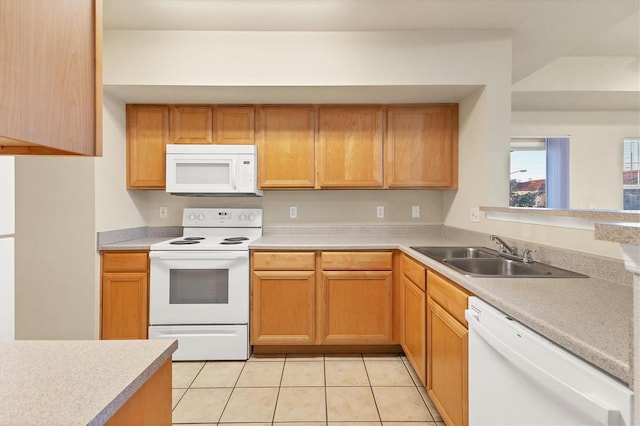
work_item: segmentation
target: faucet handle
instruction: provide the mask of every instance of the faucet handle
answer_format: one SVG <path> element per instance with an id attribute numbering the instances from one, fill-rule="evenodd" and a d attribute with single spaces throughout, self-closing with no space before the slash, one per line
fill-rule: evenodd
<path id="1" fill-rule="evenodd" d="M 533 257 L 532 254 L 537 251 L 533 249 L 525 249 L 523 252 L 522 257 L 522 261 L 525 263 L 534 263 Z"/>

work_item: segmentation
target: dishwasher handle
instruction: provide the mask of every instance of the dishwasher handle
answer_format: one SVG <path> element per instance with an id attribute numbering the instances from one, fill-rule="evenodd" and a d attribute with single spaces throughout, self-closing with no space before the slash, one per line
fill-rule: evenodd
<path id="1" fill-rule="evenodd" d="M 583 393 L 557 378 L 507 345 L 480 323 L 479 316 L 470 310 L 465 310 L 465 317 L 469 325 L 469 329 L 473 329 L 483 340 L 531 379 L 581 410 L 602 425 L 611 426 L 618 424 L 622 414 L 617 409 L 597 400 L 593 395 L 588 395 Z"/>

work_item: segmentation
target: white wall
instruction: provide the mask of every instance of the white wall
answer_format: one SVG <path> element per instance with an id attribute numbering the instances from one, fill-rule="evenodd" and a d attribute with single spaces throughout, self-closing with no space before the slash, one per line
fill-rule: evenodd
<path id="1" fill-rule="evenodd" d="M 512 113 L 512 135 L 517 136 L 543 136 L 570 135 L 570 208 L 577 209 L 595 208 L 600 209 L 622 209 L 622 140 L 626 137 L 640 137 L 640 113 L 636 111 L 520 111 Z"/>
<path id="2" fill-rule="evenodd" d="M 96 337 L 97 323 L 96 302 L 97 298 L 96 271 L 100 267 L 96 260 L 94 184 L 94 159 L 73 157 L 16 157 L 16 339 L 91 339 Z"/>

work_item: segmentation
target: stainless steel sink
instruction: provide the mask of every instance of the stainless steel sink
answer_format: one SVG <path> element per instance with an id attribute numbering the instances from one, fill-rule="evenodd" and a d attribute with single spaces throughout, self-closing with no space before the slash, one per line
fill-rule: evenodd
<path id="1" fill-rule="evenodd" d="M 496 251 L 481 247 L 451 247 L 444 246 L 440 247 L 410 247 L 413 249 L 427 256 L 434 258 L 497 258 L 498 254 Z"/>
<path id="2" fill-rule="evenodd" d="M 588 276 L 539 262 L 528 263 L 504 258 L 499 256 L 498 252 L 484 247 L 410 247 L 413 249 L 467 276 L 476 277 L 515 278 L 580 278 Z"/>

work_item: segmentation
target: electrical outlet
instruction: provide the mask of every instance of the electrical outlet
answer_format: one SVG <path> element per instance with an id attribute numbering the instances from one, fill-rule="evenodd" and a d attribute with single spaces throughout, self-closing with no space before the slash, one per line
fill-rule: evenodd
<path id="1" fill-rule="evenodd" d="M 471 207 L 470 218 L 471 222 L 480 222 L 480 217 L 479 208 L 477 207 L 473 207 L 472 209 Z"/>
<path id="2" fill-rule="evenodd" d="M 378 218 L 384 218 L 384 206 L 377 206 L 377 211 L 376 209 L 377 217 Z"/>
<path id="3" fill-rule="evenodd" d="M 419 218 L 420 216 L 420 206 L 412 206 L 412 218 Z"/>
<path id="4" fill-rule="evenodd" d="M 168 208 L 166 207 L 160 207 L 159 210 L 159 215 L 161 219 L 167 219 L 168 215 Z"/>
<path id="5" fill-rule="evenodd" d="M 297 218 L 297 206 L 290 206 L 289 209 L 289 218 L 293 219 Z"/>

